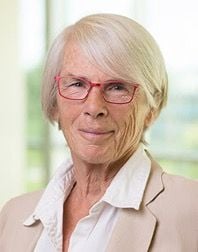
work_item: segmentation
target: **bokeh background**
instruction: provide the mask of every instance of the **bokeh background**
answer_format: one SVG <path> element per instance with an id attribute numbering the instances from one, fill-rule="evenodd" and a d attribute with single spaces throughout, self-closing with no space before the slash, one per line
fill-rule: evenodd
<path id="1" fill-rule="evenodd" d="M 148 133 L 147 138 L 151 152 L 166 171 L 192 178 L 198 178 L 198 17 L 197 13 L 198 7 L 197 0 L 114 0 L 0 0 L 0 115 L 0 206 L 10 198 L 22 193 L 39 189 L 44 187 L 60 162 L 69 155 L 68 149 L 57 127 L 53 127 L 46 122 L 42 115 L 40 103 L 40 89 L 43 64 L 50 44 L 57 34 L 67 25 L 71 24 L 83 16 L 94 13 L 103 12 L 108 12 L 120 14 L 133 18 L 149 30 L 159 44 L 165 59 L 169 76 L 169 103 L 159 119 Z"/>

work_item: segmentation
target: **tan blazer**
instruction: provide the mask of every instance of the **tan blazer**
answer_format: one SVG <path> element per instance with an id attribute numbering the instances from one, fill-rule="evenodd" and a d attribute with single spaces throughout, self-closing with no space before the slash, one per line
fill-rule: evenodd
<path id="1" fill-rule="evenodd" d="M 157 252 L 198 252 L 198 183 L 193 181 L 163 173 L 158 164 L 152 161 L 152 170 L 140 210 L 128 209 L 122 209 L 108 246 L 107 252 L 144 252 L 148 251 Z M 33 252 L 38 239 L 42 231 L 42 225 L 39 221 L 31 227 L 25 227 L 22 223 L 33 211 L 37 203 L 41 196 L 42 192 L 37 192 L 24 195 L 11 200 L 4 208 L 0 217 L 0 252 Z"/>

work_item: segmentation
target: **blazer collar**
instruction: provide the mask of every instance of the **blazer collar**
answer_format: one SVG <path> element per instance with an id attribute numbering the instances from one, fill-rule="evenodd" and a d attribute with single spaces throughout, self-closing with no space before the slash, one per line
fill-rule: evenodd
<path id="1" fill-rule="evenodd" d="M 153 237 L 157 222 L 156 218 L 149 208 L 149 204 L 153 202 L 164 189 L 162 181 L 162 177 L 163 171 L 155 161 L 151 159 L 151 171 L 148 183 L 145 192 L 143 201 L 141 206 L 139 210 L 131 209 L 122 209 L 120 213 L 119 218 L 115 227 L 106 252 L 134 251 L 148 251 L 151 241 Z"/>
<path id="2" fill-rule="evenodd" d="M 162 180 L 162 176 L 164 172 L 163 171 L 159 164 L 154 160 L 151 157 L 151 171 L 147 186 L 145 192 L 143 200 L 143 205 L 147 205 L 153 201 L 164 189 L 163 181 Z"/>

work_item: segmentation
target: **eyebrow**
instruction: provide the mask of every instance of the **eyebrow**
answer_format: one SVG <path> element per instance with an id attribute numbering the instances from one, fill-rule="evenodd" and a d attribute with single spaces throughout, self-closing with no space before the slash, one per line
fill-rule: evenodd
<path id="1" fill-rule="evenodd" d="M 92 82 L 90 79 L 84 76 L 72 74 L 73 73 L 67 72 L 69 73 L 65 73 L 66 74 L 71 77 L 78 79 L 78 78 L 89 82 Z M 104 81 L 100 82 L 102 81 L 98 82 L 93 82 L 96 83 L 101 83 L 116 82 L 120 82 L 118 81 L 123 82 L 127 82 L 121 79 L 109 79 Z M 64 76 L 64 72 L 63 74 Z"/>
<path id="2" fill-rule="evenodd" d="M 87 77 L 79 75 L 76 75 L 71 73 L 67 73 L 67 75 L 71 77 L 83 79 L 89 81 L 89 79 Z M 63 75 L 64 75 L 64 74 L 63 73 Z"/>

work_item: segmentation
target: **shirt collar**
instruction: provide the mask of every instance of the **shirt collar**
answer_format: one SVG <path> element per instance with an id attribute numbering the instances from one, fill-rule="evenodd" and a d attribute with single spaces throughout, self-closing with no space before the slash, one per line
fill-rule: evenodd
<path id="1" fill-rule="evenodd" d="M 36 222 L 37 220 L 41 221 L 52 242 L 56 247 L 57 250 L 60 251 L 62 250 L 62 236 L 63 220 L 62 222 L 63 214 L 63 207 L 65 199 L 69 194 L 75 182 L 74 177 L 72 166 L 73 166 L 72 161 L 68 160 L 60 165 L 51 181 L 50 181 L 35 210 L 25 221 L 23 224 L 26 226 L 30 226 Z"/>
<path id="2" fill-rule="evenodd" d="M 150 172 L 151 162 L 145 152 L 144 147 L 141 143 L 139 147 L 135 152 L 128 160 L 116 175 L 107 189 L 104 195 L 99 202 L 103 201 L 108 203 L 116 207 L 123 208 L 134 208 L 138 210 L 142 201 L 143 195 Z M 63 206 L 65 200 L 69 194 L 75 182 L 72 166 L 73 166 L 71 160 L 67 160 L 60 165 L 57 170 L 54 176 L 46 188 L 36 208 L 32 214 L 22 223 L 26 226 L 30 226 L 40 219 L 44 225 L 50 222 L 56 222 L 56 223 L 55 227 L 58 223 L 57 222 L 62 222 Z M 61 223 L 58 224 L 62 225 Z"/>
<path id="3" fill-rule="evenodd" d="M 66 160 L 59 166 L 53 178 L 51 179 L 44 192 L 33 213 L 25 220 L 23 224 L 26 226 L 29 226 L 33 224 L 38 220 L 40 219 L 43 223 L 43 224 L 47 223 L 52 220 L 54 216 L 61 216 L 62 212 L 59 210 L 63 208 L 63 204 L 65 200 L 65 199 L 69 194 L 75 182 L 74 177 L 72 166 L 73 166 L 71 160 Z M 57 222 L 57 220 L 59 219 L 55 218 Z"/>
<path id="4" fill-rule="evenodd" d="M 151 162 L 145 152 L 143 143 L 139 147 L 135 152 L 128 160 L 113 179 L 110 185 L 107 189 L 106 192 L 100 201 L 105 201 L 112 205 L 116 207 L 123 208 L 134 208 L 138 210 L 142 201 L 144 192 L 150 172 L 151 166 Z"/>

